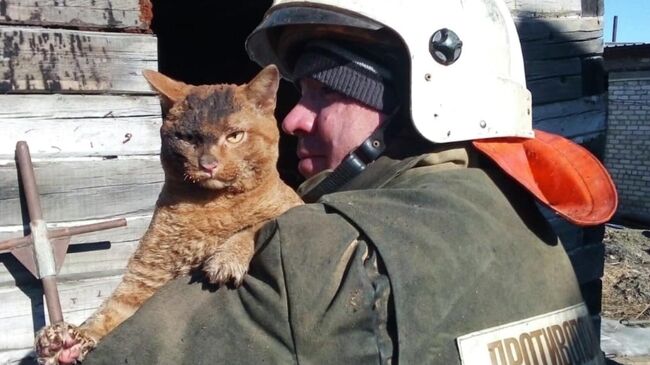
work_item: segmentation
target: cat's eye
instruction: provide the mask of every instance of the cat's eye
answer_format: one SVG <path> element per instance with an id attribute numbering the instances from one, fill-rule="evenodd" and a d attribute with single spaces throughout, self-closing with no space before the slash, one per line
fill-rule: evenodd
<path id="1" fill-rule="evenodd" d="M 176 132 L 174 135 L 176 139 L 178 139 L 189 143 L 193 143 L 195 140 L 194 136 L 191 134 L 185 134 L 180 132 Z"/>
<path id="2" fill-rule="evenodd" d="M 232 144 L 238 143 L 242 141 L 245 135 L 245 132 L 243 131 L 236 131 L 226 136 L 227 143 L 228 142 Z"/>

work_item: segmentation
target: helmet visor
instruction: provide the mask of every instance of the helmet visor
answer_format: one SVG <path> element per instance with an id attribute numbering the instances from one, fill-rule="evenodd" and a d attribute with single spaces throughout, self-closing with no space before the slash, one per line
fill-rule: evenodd
<path id="1" fill-rule="evenodd" d="M 348 13 L 341 9 L 310 5 L 289 5 L 275 7 L 266 16 L 260 25 L 251 33 L 246 42 L 246 49 L 251 59 L 261 65 L 276 64 L 285 78 L 294 82 L 292 72 L 294 63 L 301 47 L 307 40 L 322 39 L 339 39 L 349 41 L 366 43 L 376 45 L 386 42 L 386 37 L 379 34 L 385 27 L 381 24 L 357 14 Z"/>

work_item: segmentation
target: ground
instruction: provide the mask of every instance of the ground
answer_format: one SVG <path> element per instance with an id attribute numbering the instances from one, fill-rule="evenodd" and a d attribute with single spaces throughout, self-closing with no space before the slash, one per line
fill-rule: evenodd
<path id="1" fill-rule="evenodd" d="M 603 278 L 603 293 L 602 304 L 603 328 L 609 328 L 601 335 L 614 337 L 622 335 L 611 332 L 611 322 L 605 326 L 605 318 L 617 321 L 632 321 L 630 327 L 614 322 L 617 326 L 628 327 L 632 331 L 637 331 L 632 335 L 635 340 L 621 341 L 625 344 L 619 347 L 629 351 L 634 348 L 643 350 L 649 347 L 643 343 L 649 338 L 650 328 L 650 230 L 616 225 L 607 225 L 604 241 L 605 245 L 605 270 Z M 608 359 L 608 365 L 650 365 L 650 352 L 645 355 L 629 356 L 623 355 L 613 356 Z"/>
<path id="2" fill-rule="evenodd" d="M 607 225 L 604 241 L 605 245 L 605 270 L 603 281 L 602 315 L 607 318 L 626 320 L 650 320 L 650 230 L 629 228 L 620 226 Z"/>

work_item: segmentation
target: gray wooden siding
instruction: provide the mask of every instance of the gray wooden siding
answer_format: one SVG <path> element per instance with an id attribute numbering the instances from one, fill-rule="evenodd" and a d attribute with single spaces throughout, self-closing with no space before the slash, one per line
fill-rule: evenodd
<path id="1" fill-rule="evenodd" d="M 1 0 L 0 5 L 0 24 L 21 24 L 71 27 L 70 26 L 88 29 L 109 29 L 143 31 L 147 31 L 151 20 L 151 5 L 149 1 L 135 0 Z"/>
<path id="2" fill-rule="evenodd" d="M 142 69 L 157 69 L 157 45 L 155 37 L 149 35 L 93 32 L 34 27 L 0 26 L 0 52 L 3 56 L 0 60 L 0 93 L 21 92 L 25 93 L 44 92 L 61 92 L 76 93 L 80 92 L 113 93 L 150 93 L 150 87 L 141 75 Z"/>
<path id="3" fill-rule="evenodd" d="M 14 148 L 18 140 L 27 140 L 32 155 L 44 218 L 50 227 L 72 226 L 121 217 L 127 218 L 128 226 L 74 237 L 58 277 L 64 320 L 77 324 L 86 319 L 112 291 L 119 281 L 127 261 L 147 227 L 163 180 L 159 159 L 161 112 L 159 100 L 140 73 L 145 69 L 157 69 L 157 40 L 148 30 L 151 8 L 148 0 L 0 0 L 0 92 L 0 229 L 0 240 L 22 236 L 27 229 L 24 204 L 21 200 L 14 158 Z M 47 316 L 39 283 L 9 254 L 0 254 L 0 364 L 28 364 L 35 331 L 45 325 Z"/>
<path id="4" fill-rule="evenodd" d="M 159 152 L 159 130 L 161 122 L 159 97 L 154 96 L 90 95 L 63 95 L 59 94 L 45 95 L 14 95 L 0 96 L 0 127 L 4 131 L 0 136 L 0 160 L 6 159 L 13 160 L 16 140 L 26 140 L 29 144 L 32 158 L 86 157 L 93 156 L 101 157 L 127 155 L 153 155 Z"/>

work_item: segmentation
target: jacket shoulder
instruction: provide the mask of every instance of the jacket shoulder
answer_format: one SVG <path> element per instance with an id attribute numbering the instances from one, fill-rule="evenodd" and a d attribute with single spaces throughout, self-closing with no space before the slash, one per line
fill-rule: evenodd
<path id="1" fill-rule="evenodd" d="M 265 225 L 258 234 L 257 245 L 272 241 L 290 250 L 296 250 L 304 253 L 308 250 L 315 251 L 314 246 L 327 243 L 329 245 L 336 242 L 346 244 L 360 236 L 357 228 L 338 212 L 321 204 L 316 203 L 298 206 L 291 209 Z M 310 256 L 318 253 L 309 252 Z"/>

